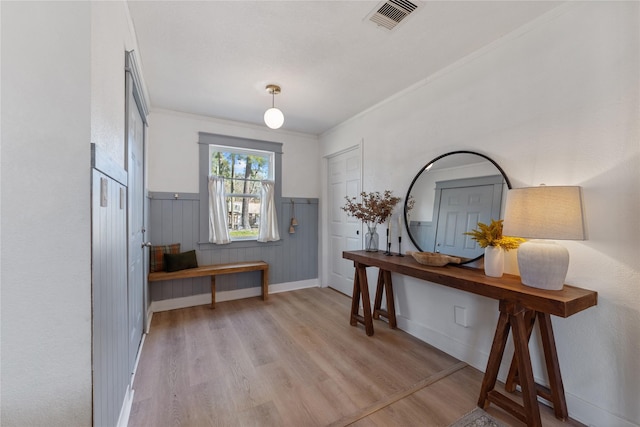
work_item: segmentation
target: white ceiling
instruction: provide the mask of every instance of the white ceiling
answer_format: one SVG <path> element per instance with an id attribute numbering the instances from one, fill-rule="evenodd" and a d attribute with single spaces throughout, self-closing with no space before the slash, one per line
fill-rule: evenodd
<path id="1" fill-rule="evenodd" d="M 382 29 L 365 18 L 382 2 L 361 0 L 353 1 L 143 1 L 129 0 L 129 8 L 137 35 L 142 65 L 152 107 L 263 125 L 262 115 L 271 105 L 271 96 L 264 90 L 267 84 L 274 83 L 282 86 L 282 93 L 275 96 L 275 105 L 286 114 L 283 129 L 313 134 L 319 134 L 423 79 L 521 26 L 560 4 L 548 1 L 427 1 L 419 3 L 420 7 L 393 30 Z"/>

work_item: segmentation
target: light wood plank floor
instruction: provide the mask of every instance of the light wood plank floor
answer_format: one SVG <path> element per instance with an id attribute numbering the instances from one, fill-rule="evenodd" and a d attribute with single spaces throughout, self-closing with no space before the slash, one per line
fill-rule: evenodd
<path id="1" fill-rule="evenodd" d="M 203 306 L 154 314 L 150 332 L 145 341 L 134 385 L 135 394 L 129 426 L 295 426 L 447 426 L 475 408 L 482 379 L 481 372 L 399 330 L 391 330 L 381 321 L 375 321 L 375 336 L 367 337 L 362 326 L 349 326 L 350 298 L 329 289 L 313 288 L 271 295 L 266 303 L 257 298 L 217 303 L 215 311 Z M 563 423 L 554 418 L 551 409 L 542 406 L 542 417 L 544 426 L 581 425 L 573 422 Z M 491 407 L 486 411 L 509 425 L 518 426 L 524 425 L 497 408 Z"/>

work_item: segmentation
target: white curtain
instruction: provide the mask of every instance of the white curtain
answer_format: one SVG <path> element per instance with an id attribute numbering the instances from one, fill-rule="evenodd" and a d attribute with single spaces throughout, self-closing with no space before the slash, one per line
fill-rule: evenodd
<path id="1" fill-rule="evenodd" d="M 258 241 L 261 242 L 276 241 L 280 240 L 274 194 L 275 192 L 275 185 L 273 181 L 261 181 L 261 200 L 260 217 Z"/>
<path id="2" fill-rule="evenodd" d="M 231 242 L 227 222 L 227 217 L 225 196 L 224 181 L 222 177 L 216 176 L 210 176 L 208 181 L 209 201 L 209 242 L 217 244 L 227 244 Z"/>

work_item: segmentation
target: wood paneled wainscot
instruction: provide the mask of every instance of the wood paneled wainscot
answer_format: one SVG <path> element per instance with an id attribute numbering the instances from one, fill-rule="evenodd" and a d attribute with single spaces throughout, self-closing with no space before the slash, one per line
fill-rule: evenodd
<path id="1" fill-rule="evenodd" d="M 551 291 L 533 288 L 522 285 L 518 276 L 508 275 L 498 278 L 486 277 L 482 270 L 462 267 L 430 267 L 419 264 L 411 257 L 387 256 L 380 252 L 345 251 L 342 258 L 354 261 L 355 271 L 350 325 L 364 324 L 367 335 L 373 335 L 373 320 L 382 316 L 388 319 L 390 328 L 396 326 L 395 310 L 391 272 L 397 273 L 498 300 L 500 314 L 477 405 L 485 409 L 491 402 L 512 414 L 530 426 L 542 426 L 537 399 L 538 395 L 552 403 L 556 417 L 563 420 L 569 418 L 550 316 L 554 315 L 565 318 L 597 304 L 597 292 L 567 285 L 560 291 Z M 539 325 L 550 388 L 535 384 L 528 344 L 536 319 Z M 506 382 L 506 391 L 515 392 L 517 384 L 521 386 L 523 405 L 518 404 L 495 389 L 499 369 L 510 330 L 513 336 L 515 352 Z M 366 272 L 366 267 L 378 267 L 379 272 L 373 311 L 371 307 Z M 383 310 L 381 306 L 383 293 L 386 294 L 387 309 Z M 363 306 L 363 315 L 359 314 L 360 300 Z"/>

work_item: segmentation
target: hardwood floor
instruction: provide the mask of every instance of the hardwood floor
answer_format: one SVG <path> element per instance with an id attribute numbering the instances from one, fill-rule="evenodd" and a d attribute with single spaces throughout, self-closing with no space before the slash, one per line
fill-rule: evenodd
<path id="1" fill-rule="evenodd" d="M 257 298 L 218 303 L 215 310 L 202 306 L 154 314 L 150 332 L 145 341 L 134 385 L 135 391 L 129 426 L 295 426 L 447 426 L 475 408 L 482 379 L 481 372 L 399 330 L 392 330 L 380 321 L 375 321 L 375 336 L 367 337 L 363 327 L 349 326 L 350 298 L 329 289 L 313 288 L 271 295 L 266 303 Z M 577 423 L 564 423 L 554 418 L 551 409 L 542 406 L 543 425 L 548 426 L 581 425 Z M 490 407 L 486 411 L 509 425 L 518 426 L 524 425 L 496 407 Z"/>

